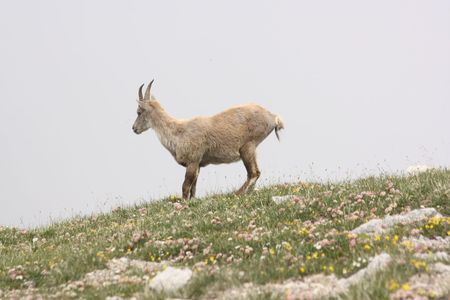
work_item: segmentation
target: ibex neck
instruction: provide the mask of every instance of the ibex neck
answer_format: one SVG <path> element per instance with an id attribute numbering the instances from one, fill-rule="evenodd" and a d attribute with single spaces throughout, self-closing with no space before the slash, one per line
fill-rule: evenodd
<path id="1" fill-rule="evenodd" d="M 160 141 L 166 149 L 167 149 L 174 155 L 175 155 L 178 138 L 177 135 L 178 120 L 169 115 L 161 106 L 159 103 L 155 102 L 154 108 L 152 111 L 151 119 L 152 121 L 152 127 L 155 131 Z"/>

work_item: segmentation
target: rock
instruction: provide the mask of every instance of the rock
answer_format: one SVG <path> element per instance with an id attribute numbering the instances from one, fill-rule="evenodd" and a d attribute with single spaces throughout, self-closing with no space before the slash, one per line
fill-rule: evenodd
<path id="1" fill-rule="evenodd" d="M 398 224 L 409 224 L 424 220 L 434 216 L 442 216 L 433 208 L 424 208 L 420 209 L 413 210 L 405 214 L 399 215 L 387 216 L 383 219 L 373 219 L 366 223 L 359 226 L 350 232 L 356 234 L 366 233 L 368 234 L 377 233 L 379 234 L 389 230 L 392 227 Z"/>
<path id="2" fill-rule="evenodd" d="M 423 165 L 412 165 L 414 166 L 409 166 L 406 170 L 406 174 L 411 175 L 417 175 L 419 174 L 433 169 L 434 168 L 429 166 Z"/>
<path id="3" fill-rule="evenodd" d="M 357 284 L 366 278 L 375 275 L 375 273 L 384 268 L 390 263 L 392 259 L 390 255 L 386 253 L 381 253 L 373 258 L 366 268 L 360 270 L 351 276 L 347 278 L 340 279 L 341 285 L 348 287 L 352 285 Z"/>
<path id="4" fill-rule="evenodd" d="M 294 200 L 298 198 L 300 198 L 296 195 L 285 195 L 283 196 L 272 196 L 272 202 L 273 200 L 276 204 L 280 204 L 284 202 Z"/>
<path id="5" fill-rule="evenodd" d="M 170 267 L 168 268 L 154 277 L 150 282 L 149 287 L 159 292 L 172 292 L 176 291 L 185 286 L 192 276 L 192 271 L 189 269 L 181 269 Z"/>
<path id="6" fill-rule="evenodd" d="M 420 236 L 416 238 L 411 238 L 409 239 L 412 243 L 415 248 L 429 249 L 438 250 L 444 250 L 450 248 L 450 237 L 443 238 L 438 236 L 434 239 L 430 239 L 424 236 Z"/>
<path id="7" fill-rule="evenodd" d="M 439 251 L 435 253 L 418 253 L 414 254 L 415 257 L 423 260 L 430 261 L 446 261 L 450 262 L 450 256 L 447 252 Z"/>
<path id="8" fill-rule="evenodd" d="M 392 259 L 390 255 L 386 253 L 381 253 L 373 258 L 366 268 L 360 270 L 348 278 L 337 279 L 335 275 L 314 274 L 306 277 L 301 280 L 289 280 L 283 283 L 275 284 L 270 283 L 262 286 L 257 286 L 250 284 L 238 289 L 232 289 L 224 292 L 218 299 L 247 299 L 258 294 L 270 293 L 282 295 L 287 299 L 309 299 L 326 298 L 348 292 L 349 288 L 371 278 L 379 271 L 383 269 L 390 263 Z"/>
<path id="9" fill-rule="evenodd" d="M 430 273 L 420 273 L 415 275 L 411 277 L 408 281 L 409 291 L 404 291 L 401 289 L 397 290 L 397 292 L 391 295 L 391 299 L 429 299 L 425 296 L 429 296 L 429 298 L 440 298 L 446 296 L 450 293 L 450 266 L 441 263 L 437 263 L 430 266 Z"/>

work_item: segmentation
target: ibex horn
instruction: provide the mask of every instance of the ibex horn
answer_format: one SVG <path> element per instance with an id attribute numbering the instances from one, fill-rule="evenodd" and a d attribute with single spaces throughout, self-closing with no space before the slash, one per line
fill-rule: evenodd
<path id="1" fill-rule="evenodd" d="M 145 94 L 145 95 L 144 99 L 146 100 L 150 100 L 150 92 L 153 81 L 154 83 L 154 78 L 149 84 L 147 87 Z"/>
<path id="2" fill-rule="evenodd" d="M 143 96 L 142 89 L 144 85 L 143 83 L 139 88 L 139 100 L 143 100 Z"/>

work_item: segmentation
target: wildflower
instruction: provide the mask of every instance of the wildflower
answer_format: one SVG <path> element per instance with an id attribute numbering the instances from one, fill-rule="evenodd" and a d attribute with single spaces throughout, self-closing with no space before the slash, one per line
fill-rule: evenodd
<path id="1" fill-rule="evenodd" d="M 343 275 L 347 274 L 347 269 L 345 268 L 343 268 L 342 273 Z"/>
<path id="2" fill-rule="evenodd" d="M 306 270 L 305 270 L 304 266 L 302 266 L 299 268 L 299 272 L 301 273 L 305 273 Z"/>
<path id="3" fill-rule="evenodd" d="M 387 288 L 391 291 L 397 290 L 399 288 L 399 284 L 393 279 L 391 279 L 388 283 Z"/>
<path id="4" fill-rule="evenodd" d="M 402 289 L 406 291 L 412 290 L 411 289 L 408 283 L 404 283 L 402 286 Z"/>
<path id="5" fill-rule="evenodd" d="M 291 243 L 286 242 L 282 242 L 282 246 L 283 246 L 285 250 L 290 251 L 294 248 L 289 244 Z"/>
<path id="6" fill-rule="evenodd" d="M 448 232 L 447 230 L 447 235 L 449 235 L 450 237 L 450 229 Z"/>
<path id="7" fill-rule="evenodd" d="M 334 272 L 334 268 L 331 264 L 328 268 L 330 272 Z"/>
<path id="8" fill-rule="evenodd" d="M 392 239 L 392 243 L 395 244 L 396 244 L 399 238 L 398 235 L 394 235 L 394 237 Z"/>
<path id="9" fill-rule="evenodd" d="M 298 234 L 301 235 L 305 236 L 309 235 L 309 233 L 308 229 L 307 229 L 303 227 L 304 228 L 302 228 L 298 230 Z"/>
<path id="10" fill-rule="evenodd" d="M 181 210 L 186 207 L 182 204 L 178 202 L 175 202 L 174 205 L 175 209 L 177 210 Z"/>
<path id="11" fill-rule="evenodd" d="M 381 236 L 377 234 L 374 235 L 374 240 L 376 241 L 380 241 L 381 240 Z"/>
<path id="12" fill-rule="evenodd" d="M 210 258 L 209 258 L 211 262 L 214 262 L 215 261 L 215 257 L 214 256 L 210 256 Z"/>
<path id="13" fill-rule="evenodd" d="M 418 269 L 418 270 L 422 268 L 422 269 L 426 269 L 427 267 L 426 261 L 413 259 L 410 261 L 413 266 L 417 269 Z"/>
<path id="14" fill-rule="evenodd" d="M 363 250 L 370 251 L 371 249 L 370 245 L 366 244 L 365 244 L 363 248 L 365 249 Z"/>
<path id="15" fill-rule="evenodd" d="M 406 250 L 411 251 L 413 250 L 413 243 L 409 240 L 403 240 L 401 244 Z"/>
<path id="16" fill-rule="evenodd" d="M 272 248 L 271 249 L 270 247 L 269 252 L 273 257 L 276 253 L 275 250 Z"/>

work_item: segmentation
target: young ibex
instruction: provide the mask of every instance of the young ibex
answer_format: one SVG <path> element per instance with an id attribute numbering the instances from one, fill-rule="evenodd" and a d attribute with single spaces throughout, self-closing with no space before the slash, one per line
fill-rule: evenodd
<path id="1" fill-rule="evenodd" d="M 137 114 L 137 118 L 133 126 L 133 130 L 137 135 L 150 128 L 154 129 L 161 143 L 172 155 L 178 163 L 186 168 L 185 178 L 182 188 L 182 195 L 185 200 L 195 196 L 196 184 L 200 168 L 210 164 L 230 163 L 242 160 L 247 171 L 247 180 L 237 192 L 237 194 L 244 193 L 248 190 L 253 188 L 260 175 L 256 159 L 256 148 L 275 128 L 275 134 L 279 140 L 278 131 L 284 128 L 281 118 L 256 104 L 237 106 L 210 117 L 197 117 L 187 120 L 179 120 L 172 117 L 167 113 L 151 94 L 152 80 L 147 87 L 145 95 L 141 94 L 144 84 L 140 86 Z"/>

